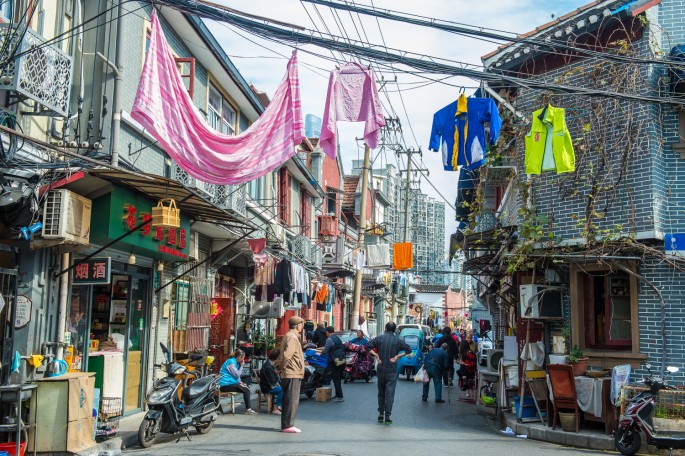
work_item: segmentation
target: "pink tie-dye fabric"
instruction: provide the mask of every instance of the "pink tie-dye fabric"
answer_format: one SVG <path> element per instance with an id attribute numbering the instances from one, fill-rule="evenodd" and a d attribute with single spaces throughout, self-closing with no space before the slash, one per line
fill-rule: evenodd
<path id="1" fill-rule="evenodd" d="M 384 114 L 381 105 L 373 72 L 356 63 L 348 63 L 339 70 L 331 72 L 323 118 L 320 139 L 320 144 L 325 153 L 333 159 L 336 155 L 336 121 L 365 121 L 364 139 L 366 144 L 372 149 L 377 147 L 381 133 L 381 129 L 385 124 Z"/>
<path id="2" fill-rule="evenodd" d="M 305 138 L 301 110 L 296 51 L 287 64 L 287 73 L 275 93 L 273 99 L 259 118 L 245 131 L 236 136 L 224 135 L 209 127 L 204 117 L 192 102 L 166 41 L 156 13 L 154 11 L 151 20 L 152 33 L 148 52 L 131 114 L 160 144 L 173 160 L 190 175 L 204 182 L 214 184 L 240 184 L 263 176 L 281 165 L 295 154 L 296 148 Z"/>

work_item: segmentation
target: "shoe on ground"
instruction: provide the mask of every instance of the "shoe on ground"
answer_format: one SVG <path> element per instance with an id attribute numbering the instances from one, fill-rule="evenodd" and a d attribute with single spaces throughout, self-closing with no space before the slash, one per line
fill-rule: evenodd
<path id="1" fill-rule="evenodd" d="M 389 415 L 388 415 L 385 417 L 384 424 L 388 425 L 392 424 L 392 420 L 391 420 Z"/>
<path id="2" fill-rule="evenodd" d="M 380 413 L 378 417 L 378 421 L 379 423 L 383 423 L 385 419 L 384 413 Z"/>
<path id="3" fill-rule="evenodd" d="M 301 433 L 301 430 L 298 428 L 293 426 L 293 427 L 286 428 L 281 430 L 281 432 L 288 433 Z"/>
<path id="4" fill-rule="evenodd" d="M 258 413 L 258 412 L 252 409 L 249 409 L 244 412 L 247 415 L 257 415 Z"/>
<path id="5" fill-rule="evenodd" d="M 425 402 L 427 402 L 428 398 L 426 397 L 422 397 L 422 401 Z"/>
<path id="6" fill-rule="evenodd" d="M 453 383 L 454 382 L 450 380 L 449 382 L 449 386 L 451 387 L 454 386 Z"/>
<path id="7" fill-rule="evenodd" d="M 271 413 L 276 415 L 280 415 L 283 413 L 280 410 L 276 408 L 277 409 L 272 410 L 272 412 Z"/>
<path id="8" fill-rule="evenodd" d="M 344 397 L 337 397 L 333 398 L 333 401 L 338 402 L 344 402 Z"/>
<path id="9" fill-rule="evenodd" d="M 436 399 L 435 402 L 438 403 L 445 403 L 445 401 L 441 399 Z"/>

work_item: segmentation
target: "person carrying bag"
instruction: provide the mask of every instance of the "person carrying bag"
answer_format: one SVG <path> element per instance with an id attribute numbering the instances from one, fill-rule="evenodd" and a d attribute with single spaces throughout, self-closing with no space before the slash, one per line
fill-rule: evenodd
<path id="1" fill-rule="evenodd" d="M 435 392 L 435 403 L 442 403 L 446 402 L 442 398 L 442 381 L 444 373 L 449 369 L 450 358 L 448 354 L 448 344 L 444 343 L 441 347 L 432 349 L 428 354 L 424 362 L 424 366 L 428 379 L 424 382 L 423 386 L 422 401 L 426 402 L 428 400 L 428 396 L 431 378 L 433 381 Z"/>

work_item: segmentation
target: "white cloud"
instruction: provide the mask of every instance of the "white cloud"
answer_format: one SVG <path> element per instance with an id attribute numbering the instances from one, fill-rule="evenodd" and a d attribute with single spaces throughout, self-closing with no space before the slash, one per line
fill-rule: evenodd
<path id="1" fill-rule="evenodd" d="M 451 0 L 374 0 L 376 8 L 385 8 L 467 24 L 523 33 L 551 20 L 552 14 L 559 16 L 583 5 L 587 1 L 573 0 L 554 1 L 538 0 Z M 458 88 L 438 83 L 416 88 L 427 81 L 418 76 L 398 71 L 396 74 L 407 114 L 402 105 L 393 74 L 388 72 L 376 75 L 385 78 L 388 95 L 381 95 L 386 111 L 392 107 L 402 122 L 405 139 L 409 147 L 421 147 L 426 168 L 430 169 L 430 180 L 446 198 L 449 205 L 454 203 L 457 187 L 457 173 L 443 172 L 440 154 L 431 152 L 427 148 L 433 113 L 458 97 Z M 295 0 L 262 0 L 251 2 L 232 0 L 217 0 L 223 4 L 239 10 L 326 32 L 326 26 L 333 35 L 347 34 L 351 39 L 360 39 L 376 44 L 383 44 L 376 18 L 354 15 L 341 11 L 335 17 L 329 8 Z M 247 81 L 271 95 L 284 75 L 286 58 L 275 58 L 274 51 L 286 56 L 290 56 L 290 48 L 233 29 L 227 26 L 210 22 L 209 27 L 230 56 L 239 56 L 232 59 Z M 413 25 L 381 20 L 382 34 L 388 47 L 477 65 L 481 65 L 480 56 L 489 53 L 501 44 L 474 39 Z M 303 112 L 323 116 L 328 77 L 326 72 L 334 68 L 335 63 L 300 51 L 300 74 Z M 363 152 L 353 138 L 363 136 L 362 124 L 340 124 L 339 129 L 343 160 L 347 173 L 351 168 L 351 160 L 362 157 Z M 468 87 L 467 94 L 472 93 L 479 82 L 453 76 L 445 82 Z M 446 216 L 446 234 L 455 231 L 454 212 L 447 207 Z M 422 191 L 438 199 L 442 199 L 427 183 L 422 182 Z M 305 49 L 330 58 L 331 52 L 308 45 Z M 379 155 L 379 161 L 395 163 L 393 152 Z M 239 33 L 269 49 L 264 49 L 241 37 Z M 441 78 L 445 75 L 425 75 L 435 79 Z M 317 13 L 317 9 L 325 21 L 325 27 Z M 309 69 L 305 63 L 322 69 Z M 416 136 L 416 141 L 411 133 L 412 128 Z"/>

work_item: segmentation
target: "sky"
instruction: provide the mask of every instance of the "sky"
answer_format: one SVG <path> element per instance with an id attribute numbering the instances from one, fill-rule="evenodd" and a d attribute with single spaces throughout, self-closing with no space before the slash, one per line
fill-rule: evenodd
<path id="1" fill-rule="evenodd" d="M 260 0 L 249 2 L 234 0 L 212 0 L 238 10 L 319 31 L 403 50 L 482 66 L 480 57 L 494 50 L 502 43 L 469 38 L 433 29 L 340 11 L 334 14 L 330 8 L 296 0 Z M 444 75 L 423 75 L 443 82 L 430 83 L 424 77 L 407 73 L 406 68 L 397 66 L 394 72 L 386 68 L 381 71 L 374 67 L 376 79 L 381 82 L 381 99 L 386 116 L 399 117 L 407 147 L 422 150 L 422 167 L 429 170 L 429 176 L 421 178 L 420 188 L 423 192 L 446 203 L 446 237 L 456 229 L 453 206 L 457 190 L 457 173 L 443 170 L 440 154 L 428 150 L 433 113 L 457 99 L 461 86 L 469 96 L 476 90 L 480 82 L 460 77 L 443 79 Z M 360 0 L 352 3 L 388 9 L 471 25 L 517 33 L 523 33 L 586 4 L 588 0 Z M 271 96 L 283 77 L 292 48 L 263 39 L 221 23 L 207 21 L 208 26 L 246 80 Z M 323 117 L 329 72 L 349 61 L 357 61 L 353 56 L 336 53 L 307 44 L 298 54 L 303 114 L 312 114 Z M 363 143 L 354 139 L 363 136 L 363 123 L 338 123 L 339 139 L 345 172 L 349 174 L 354 160 L 363 158 Z M 376 149 L 370 154 L 375 167 L 384 167 L 387 162 L 405 169 L 406 159 L 396 157 L 392 151 Z M 323 58 L 302 51 L 309 51 L 327 57 Z M 430 180 L 438 192 L 425 180 Z"/>

